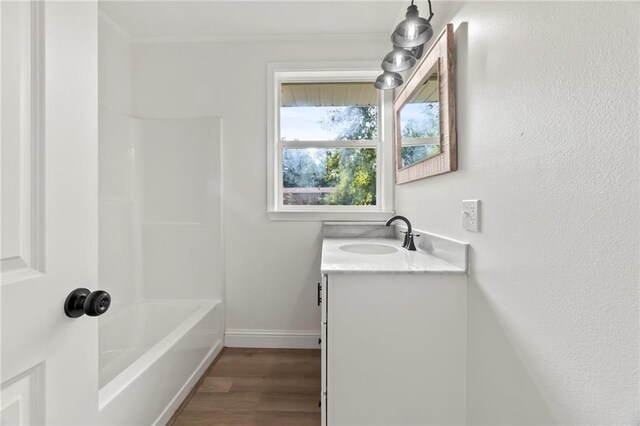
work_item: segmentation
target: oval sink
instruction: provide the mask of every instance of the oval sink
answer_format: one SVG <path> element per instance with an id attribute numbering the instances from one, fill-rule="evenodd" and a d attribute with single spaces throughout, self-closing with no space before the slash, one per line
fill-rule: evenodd
<path id="1" fill-rule="evenodd" d="M 380 244 L 360 243 L 355 244 L 349 244 L 338 247 L 344 251 L 352 253 L 363 254 L 390 254 L 396 252 L 397 250 L 396 248 L 389 246 Z"/>

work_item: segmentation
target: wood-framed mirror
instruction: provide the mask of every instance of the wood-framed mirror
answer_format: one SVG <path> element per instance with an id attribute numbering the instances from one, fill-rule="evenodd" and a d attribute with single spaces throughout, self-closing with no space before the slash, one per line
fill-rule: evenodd
<path id="1" fill-rule="evenodd" d="M 394 118 L 394 134 L 396 174 L 396 185 L 457 170 L 457 147 L 455 105 L 454 44 L 453 24 L 448 24 L 436 39 L 420 61 L 402 89 L 398 93 L 393 102 Z"/>

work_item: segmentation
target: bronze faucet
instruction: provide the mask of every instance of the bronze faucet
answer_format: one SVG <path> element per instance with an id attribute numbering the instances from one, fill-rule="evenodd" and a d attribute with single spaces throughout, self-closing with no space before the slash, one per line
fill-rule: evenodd
<path id="1" fill-rule="evenodd" d="M 399 220 L 404 221 L 407 227 L 407 231 L 403 233 L 405 234 L 403 245 L 402 247 L 410 251 L 416 251 L 414 240 L 414 236 L 420 236 L 412 233 L 412 226 L 409 220 L 403 216 L 397 215 L 392 217 L 386 222 L 386 226 L 390 226 L 393 221 Z"/>

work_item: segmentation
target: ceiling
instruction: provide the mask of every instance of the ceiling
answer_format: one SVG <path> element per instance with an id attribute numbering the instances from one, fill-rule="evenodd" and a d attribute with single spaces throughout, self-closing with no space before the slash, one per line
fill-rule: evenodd
<path id="1" fill-rule="evenodd" d="M 176 38 L 211 38 L 244 40 L 266 38 L 324 37 L 355 36 L 388 36 L 396 23 L 402 16 L 408 2 L 396 0 L 390 1 L 326 1 L 308 0 L 286 1 L 100 1 L 100 10 L 114 21 L 132 37 L 141 39 Z"/>
<path id="2" fill-rule="evenodd" d="M 281 86 L 281 106 L 287 107 L 312 106 L 344 106 L 348 105 L 369 106 L 377 105 L 378 101 L 378 92 L 371 82 L 362 83 L 354 82 L 348 83 L 283 83 Z"/>

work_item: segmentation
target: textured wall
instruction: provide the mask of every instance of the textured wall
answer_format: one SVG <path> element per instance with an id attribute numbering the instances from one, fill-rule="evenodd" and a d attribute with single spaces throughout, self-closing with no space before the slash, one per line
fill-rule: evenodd
<path id="1" fill-rule="evenodd" d="M 467 415 L 469 423 L 503 424 L 587 423 L 591 424 L 636 423 L 640 420 L 638 386 L 638 283 L 639 233 L 638 212 L 639 10 L 640 3 L 481 2 L 437 4 L 437 32 L 446 21 L 457 25 L 457 103 L 459 142 L 459 171 L 396 187 L 396 211 L 411 218 L 420 229 L 469 241 L 472 248 L 472 269 L 468 291 L 468 364 Z M 471 233 L 461 230 L 461 199 L 481 199 L 481 233 Z"/>

